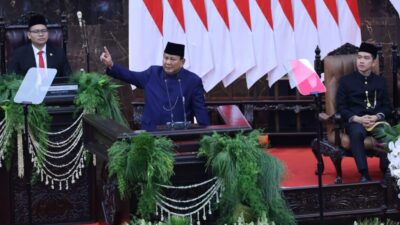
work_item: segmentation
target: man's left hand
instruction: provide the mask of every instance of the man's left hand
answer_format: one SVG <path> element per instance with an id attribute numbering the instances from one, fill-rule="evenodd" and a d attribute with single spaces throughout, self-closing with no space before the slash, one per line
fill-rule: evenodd
<path id="1" fill-rule="evenodd" d="M 379 118 L 375 115 L 365 115 L 365 116 L 367 119 L 367 123 L 363 124 L 365 125 L 363 126 L 367 128 L 373 126 L 378 120 Z"/>

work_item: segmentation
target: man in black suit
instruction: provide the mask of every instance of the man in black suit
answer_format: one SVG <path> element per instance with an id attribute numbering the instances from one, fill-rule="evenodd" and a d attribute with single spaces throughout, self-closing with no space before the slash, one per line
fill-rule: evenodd
<path id="1" fill-rule="evenodd" d="M 336 108 L 346 123 L 346 131 L 350 138 L 350 147 L 354 157 L 358 170 L 361 175 L 360 182 L 365 182 L 370 181 L 368 170 L 368 166 L 364 146 L 364 140 L 369 131 L 379 121 L 386 120 L 390 115 L 392 110 L 386 86 L 385 77 L 376 75 L 371 71 L 375 63 L 377 55 L 377 49 L 374 45 L 367 43 L 362 43 L 359 49 L 356 62 L 357 66 L 357 71 L 345 76 L 340 80 L 336 98 Z M 380 167 L 384 173 L 388 166 L 387 153 L 380 153 Z"/>
<path id="2" fill-rule="evenodd" d="M 47 43 L 48 37 L 47 21 L 45 17 L 41 15 L 33 15 L 29 21 L 27 35 L 31 42 L 15 50 L 7 68 L 7 73 L 15 73 L 21 75 L 25 75 L 28 70 L 33 67 L 44 68 L 53 68 L 57 69 L 56 77 L 64 77 L 70 75 L 72 72 L 68 61 L 62 48 L 55 47 Z"/>

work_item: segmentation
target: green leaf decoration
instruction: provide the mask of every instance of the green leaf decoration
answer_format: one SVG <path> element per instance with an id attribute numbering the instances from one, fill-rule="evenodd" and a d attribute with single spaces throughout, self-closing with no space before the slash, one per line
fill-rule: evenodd
<path id="1" fill-rule="evenodd" d="M 119 99 L 117 93 L 117 89 L 121 86 L 112 82 L 111 78 L 105 75 L 101 75 L 96 73 L 80 73 L 73 74 L 72 82 L 77 83 L 79 86 L 78 92 L 74 100 L 77 110 L 82 110 L 86 113 L 91 113 L 99 115 L 104 118 L 111 119 L 128 128 L 127 122 L 122 113 L 120 109 L 119 103 Z"/>
<path id="2" fill-rule="evenodd" d="M 215 133 L 211 136 L 204 136 L 200 142 L 199 156 L 207 157 L 206 167 L 223 183 L 223 191 L 220 205 L 219 224 L 231 224 L 241 215 L 245 215 L 245 219 L 254 220 L 265 215 L 277 224 L 288 225 L 295 224 L 293 213 L 287 207 L 280 190 L 280 183 L 284 170 L 282 165 L 279 160 L 260 149 L 258 141 L 259 131 L 255 130 L 246 135 L 242 133 L 238 133 L 235 137 L 231 137 Z"/>
<path id="3" fill-rule="evenodd" d="M 138 197 L 138 212 L 144 219 L 149 219 L 151 214 L 156 210 L 156 193 L 161 191 L 159 184 L 169 184 L 170 178 L 173 174 L 174 160 L 174 155 L 172 151 L 172 144 L 171 140 L 161 137 L 157 138 L 144 131 L 131 139 L 122 141 L 115 142 L 108 151 L 109 163 L 108 167 L 109 171 L 109 176 L 115 176 L 117 180 L 119 192 L 123 199 L 131 197 L 132 192 Z"/>
<path id="4" fill-rule="evenodd" d="M 391 126 L 386 122 L 378 122 L 375 127 L 371 131 L 374 138 L 376 138 L 379 142 L 384 143 L 386 144 L 386 151 L 389 151 L 389 149 L 387 149 L 387 145 L 390 141 L 391 142 L 395 141 L 400 138 L 400 124 L 394 125 L 396 126 Z"/>

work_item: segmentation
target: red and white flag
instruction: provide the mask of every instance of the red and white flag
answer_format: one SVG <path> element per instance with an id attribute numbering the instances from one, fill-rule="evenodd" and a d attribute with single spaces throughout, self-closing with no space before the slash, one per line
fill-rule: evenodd
<path id="1" fill-rule="evenodd" d="M 291 0 L 271 0 L 271 2 L 274 26 L 274 36 L 277 56 L 278 62 L 278 66 L 268 73 L 268 80 L 269 86 L 271 86 L 282 77 L 287 73 L 284 64 L 291 60 L 296 59 L 296 47 L 294 33 L 294 21 Z"/>
<path id="2" fill-rule="evenodd" d="M 248 71 L 247 70 L 246 76 L 247 88 L 250 89 L 253 84 L 258 80 L 265 75 L 274 68 L 277 64 L 276 53 L 273 29 L 273 25 L 271 5 L 271 0 L 259 0 L 253 1 L 250 1 L 250 9 L 252 29 L 253 36 L 254 52 L 256 63 L 256 65 Z"/>
<path id="3" fill-rule="evenodd" d="M 230 34 L 229 30 L 230 28 L 228 15 L 227 4 L 226 0 L 212 0 L 207 2 L 207 13 L 208 21 L 213 21 L 209 23 L 209 32 L 211 43 L 214 62 L 214 68 L 209 73 L 202 77 L 204 87 L 207 92 L 217 85 L 223 78 L 233 71 L 234 67 L 233 55 L 232 50 Z"/>
<path id="4" fill-rule="evenodd" d="M 137 0 L 133 1 L 129 1 L 129 69 L 136 71 L 142 71 L 153 65 L 162 65 L 162 54 L 164 49 L 163 44 L 163 17 L 162 0 Z"/>
<path id="5" fill-rule="evenodd" d="M 213 59 L 211 49 L 211 45 L 210 40 L 208 34 L 208 24 L 205 4 L 205 0 L 191 0 L 189 1 L 183 1 L 183 6 L 186 25 L 186 34 L 189 52 L 191 61 L 191 65 L 188 69 L 202 77 L 213 69 Z"/>
<path id="6" fill-rule="evenodd" d="M 341 46 L 342 44 L 339 28 L 339 22 L 337 9 L 336 0 L 316 0 L 317 16 L 318 29 L 319 37 L 319 45 L 321 52 L 321 57 L 323 58 L 330 52 Z"/>
<path id="7" fill-rule="evenodd" d="M 227 76 L 223 79 L 223 83 L 226 88 L 229 85 L 242 75 L 243 75 L 250 69 L 255 66 L 255 60 L 252 33 L 251 17 L 250 16 L 249 0 L 228 0 L 228 9 L 230 28 L 234 61 L 235 63 L 235 67 L 233 71 Z"/>
<path id="8" fill-rule="evenodd" d="M 293 60 L 284 65 L 288 72 L 289 81 L 293 87 L 297 87 L 298 91 L 303 95 L 317 94 L 326 92 L 326 89 L 310 62 L 306 59 L 300 59 L 296 60 Z"/>
<path id="9" fill-rule="evenodd" d="M 391 3 L 399 15 L 400 15 L 400 0 L 390 0 Z"/>
<path id="10" fill-rule="evenodd" d="M 185 31 L 186 30 L 185 26 L 185 22 L 183 8 L 182 0 L 164 0 L 163 5 L 164 12 L 163 25 L 163 41 L 164 47 L 169 42 L 179 43 L 185 45 L 185 52 L 184 58 L 186 59 L 184 66 L 185 68 L 189 68 L 191 59 L 190 60 L 190 55 L 189 50 L 186 46 L 187 46 L 187 41 Z"/>
<path id="11" fill-rule="evenodd" d="M 358 6 L 358 0 L 337 0 L 338 13 L 339 19 L 339 27 L 341 36 L 342 44 L 349 43 L 358 47 L 361 43 L 361 35 L 360 20 Z"/>
<path id="12" fill-rule="evenodd" d="M 294 11 L 295 32 L 296 50 L 296 54 L 297 58 L 304 58 L 308 60 L 313 63 L 315 58 L 315 49 L 319 43 L 318 36 L 318 26 L 317 22 L 316 11 L 315 0 L 292 0 Z"/>

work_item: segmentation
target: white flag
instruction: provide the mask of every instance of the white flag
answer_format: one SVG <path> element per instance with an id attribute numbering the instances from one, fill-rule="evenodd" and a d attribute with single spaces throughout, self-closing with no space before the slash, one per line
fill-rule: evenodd
<path id="1" fill-rule="evenodd" d="M 319 40 L 319 44 L 321 52 L 321 58 L 323 58 L 330 52 L 334 50 L 342 45 L 338 23 L 339 23 L 336 2 L 336 0 L 316 0 L 317 16 L 318 28 Z"/>
<path id="2" fill-rule="evenodd" d="M 234 70 L 227 76 L 223 79 L 223 83 L 226 88 L 229 85 L 242 75 L 243 75 L 250 69 L 255 66 L 255 60 L 253 42 L 251 29 L 251 20 L 249 6 L 249 0 L 229 0 L 228 3 L 228 11 L 232 44 L 233 54 L 235 65 Z"/>
<path id="3" fill-rule="evenodd" d="M 153 65 L 162 65 L 163 42 L 162 41 L 163 30 L 162 23 L 163 18 L 162 9 L 162 0 L 136 0 L 134 1 L 129 1 L 129 66 L 130 70 L 138 71 L 142 71 Z"/>
<path id="4" fill-rule="evenodd" d="M 250 1 L 250 10 L 252 26 L 253 39 L 255 59 L 256 59 L 256 65 L 246 73 L 247 88 L 250 89 L 253 84 L 258 80 L 265 75 L 277 65 L 276 53 L 274 37 L 273 28 L 272 14 L 271 7 L 271 0 L 258 0 L 256 1 Z"/>
<path id="5" fill-rule="evenodd" d="M 206 10 L 205 4 L 205 0 L 192 0 L 190 1 L 183 1 L 184 14 L 185 18 L 186 26 L 186 34 L 188 45 L 189 52 L 191 61 L 191 65 L 188 69 L 202 77 L 213 69 L 213 59 L 211 49 L 211 45 L 210 40 L 208 34 L 208 26 Z"/>
<path id="6" fill-rule="evenodd" d="M 342 44 L 349 43 L 358 47 L 361 43 L 361 33 L 359 13 L 357 0 L 337 0 L 338 13 L 339 19 L 339 27 L 341 36 Z"/>
<path id="7" fill-rule="evenodd" d="M 296 50 L 296 55 L 298 59 L 303 58 L 307 59 L 309 62 L 313 63 L 315 58 L 315 50 L 318 44 L 318 37 L 317 22 L 316 13 L 315 0 L 292 0 L 294 11 L 295 32 Z"/>
<path id="8" fill-rule="evenodd" d="M 269 86 L 271 86 L 282 77 L 287 73 L 284 64 L 291 60 L 296 59 L 296 49 L 294 33 L 294 25 L 293 12 L 292 7 L 291 0 L 272 0 L 271 3 L 273 16 L 274 28 L 274 34 L 276 50 L 278 62 L 278 66 L 268 73 L 268 80 Z"/>
<path id="9" fill-rule="evenodd" d="M 390 1 L 399 15 L 400 15 L 400 0 L 390 0 Z"/>
<path id="10" fill-rule="evenodd" d="M 185 52 L 184 57 L 186 60 L 184 66 L 185 68 L 189 68 L 191 63 L 190 55 L 189 50 L 186 46 L 188 46 L 185 31 L 185 22 L 183 10 L 182 0 L 164 0 L 163 4 L 164 13 L 163 24 L 163 28 L 164 32 L 163 39 L 164 47 L 169 42 L 179 43 L 185 45 Z"/>
<path id="11" fill-rule="evenodd" d="M 209 73 L 202 77 L 204 87 L 207 92 L 217 85 L 226 75 L 233 71 L 234 67 L 234 63 L 232 53 L 232 49 L 229 28 L 230 28 L 229 24 L 228 13 L 227 9 L 226 0 L 211 0 L 207 2 L 207 13 L 208 21 L 213 21 L 209 23 L 209 32 L 211 43 L 214 62 L 214 68 Z"/>

